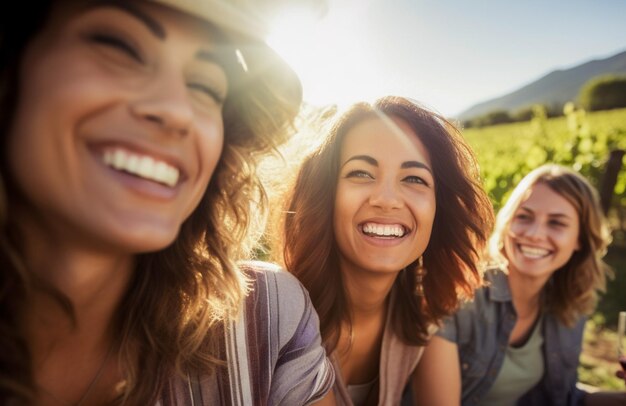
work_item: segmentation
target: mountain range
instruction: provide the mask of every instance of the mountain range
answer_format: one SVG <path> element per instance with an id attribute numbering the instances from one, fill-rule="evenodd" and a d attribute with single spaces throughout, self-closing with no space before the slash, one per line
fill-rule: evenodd
<path id="1" fill-rule="evenodd" d="M 626 74 L 626 50 L 608 58 L 589 61 L 568 69 L 553 71 L 533 82 L 510 93 L 475 105 L 457 115 L 458 119 L 465 120 L 497 110 L 506 110 L 512 112 L 534 104 L 561 105 L 568 101 L 576 100 L 581 86 L 593 77 L 605 74 Z"/>

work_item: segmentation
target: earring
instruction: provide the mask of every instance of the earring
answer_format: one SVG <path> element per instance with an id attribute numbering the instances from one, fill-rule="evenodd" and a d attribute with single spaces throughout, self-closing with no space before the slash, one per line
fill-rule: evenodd
<path id="1" fill-rule="evenodd" d="M 424 295 L 423 279 L 427 272 L 423 265 L 423 258 L 421 255 L 418 259 L 418 263 L 415 272 L 416 285 L 415 286 L 414 294 L 419 297 L 423 297 Z"/>

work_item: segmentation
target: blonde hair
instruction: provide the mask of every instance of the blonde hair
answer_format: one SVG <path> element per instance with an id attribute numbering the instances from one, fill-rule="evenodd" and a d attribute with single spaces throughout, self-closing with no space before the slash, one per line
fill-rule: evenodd
<path id="1" fill-rule="evenodd" d="M 570 326 L 582 315 L 589 315 L 596 306 L 599 291 L 605 291 L 606 276 L 611 274 L 611 270 L 602 259 L 611 240 L 610 233 L 606 219 L 603 214 L 597 192 L 584 177 L 572 170 L 555 164 L 548 164 L 535 169 L 525 176 L 516 187 L 508 200 L 497 215 L 495 228 L 489 242 L 489 255 L 494 262 L 506 266 L 507 260 L 503 252 L 503 239 L 510 225 L 512 218 L 530 189 L 539 184 L 543 184 L 567 200 L 575 209 L 578 214 L 580 229 L 578 238 L 580 247 L 563 267 L 553 274 L 544 289 L 547 309 L 558 317 L 561 322 Z"/>

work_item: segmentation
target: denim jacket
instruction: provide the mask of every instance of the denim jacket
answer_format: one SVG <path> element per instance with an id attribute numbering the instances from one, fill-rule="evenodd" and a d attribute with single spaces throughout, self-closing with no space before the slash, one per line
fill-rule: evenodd
<path id="1" fill-rule="evenodd" d="M 507 275 L 500 271 L 490 271 L 485 275 L 490 284 L 476 292 L 475 300 L 466 304 L 454 315 L 445 320 L 444 326 L 436 333 L 440 336 L 457 344 L 459 355 L 462 379 L 462 406 L 477 405 L 487 393 L 494 382 L 502 366 L 511 333 L 517 318 L 512 302 Z M 565 326 L 549 313 L 543 316 L 542 330 L 544 338 L 543 355 L 545 370 L 543 377 L 537 385 L 519 399 L 518 406 L 528 405 L 539 406 L 556 405 L 581 405 L 585 393 L 576 388 L 578 361 L 581 349 L 585 319 L 580 319 L 572 329 Z"/>

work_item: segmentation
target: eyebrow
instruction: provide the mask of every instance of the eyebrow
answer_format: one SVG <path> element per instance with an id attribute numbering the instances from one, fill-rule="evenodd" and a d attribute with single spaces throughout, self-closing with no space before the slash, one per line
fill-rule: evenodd
<path id="1" fill-rule="evenodd" d="M 433 174 L 431 168 L 425 164 L 421 162 L 415 161 L 406 161 L 401 164 L 401 168 L 403 169 L 414 168 L 419 168 L 424 169 L 431 173 L 431 175 Z"/>
<path id="2" fill-rule="evenodd" d="M 351 157 L 342 164 L 342 167 L 346 165 L 348 162 L 356 160 L 361 160 L 366 162 L 373 166 L 378 166 L 378 161 L 372 157 L 367 155 L 356 155 Z"/>
<path id="3" fill-rule="evenodd" d="M 139 20 L 159 39 L 163 40 L 167 38 L 166 30 L 164 28 L 159 22 L 144 12 L 139 8 L 135 6 L 130 2 L 121 0 L 108 0 L 103 1 L 96 1 L 91 7 L 96 7 L 109 6 L 114 7 L 126 12 Z"/>
<path id="4" fill-rule="evenodd" d="M 421 162 L 417 161 L 406 161 L 401 164 L 401 169 L 406 169 L 413 168 L 424 169 L 428 171 L 432 176 L 432 170 L 425 164 Z M 366 162 L 373 166 L 378 166 L 378 161 L 372 157 L 367 155 L 355 155 L 345 161 L 342 167 L 346 165 L 349 162 L 355 160 L 361 160 Z"/>

